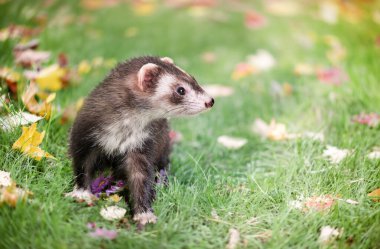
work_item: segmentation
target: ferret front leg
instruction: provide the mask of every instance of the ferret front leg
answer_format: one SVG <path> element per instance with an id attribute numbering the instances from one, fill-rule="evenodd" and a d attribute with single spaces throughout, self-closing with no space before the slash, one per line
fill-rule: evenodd
<path id="1" fill-rule="evenodd" d="M 154 169 L 147 159 L 145 155 L 135 152 L 129 152 L 127 158 L 125 162 L 127 164 L 125 165 L 127 173 L 127 183 L 130 195 L 131 195 L 131 203 L 133 214 L 134 214 L 133 219 L 141 227 L 148 223 L 156 223 L 157 217 L 153 213 L 152 205 L 154 194 Z"/>

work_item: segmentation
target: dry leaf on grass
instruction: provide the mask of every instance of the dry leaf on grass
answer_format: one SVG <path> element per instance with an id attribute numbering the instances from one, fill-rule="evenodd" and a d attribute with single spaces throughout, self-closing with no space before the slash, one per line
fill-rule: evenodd
<path id="1" fill-rule="evenodd" d="M 325 84 L 338 86 L 339 85 L 348 81 L 348 76 L 342 69 L 338 68 L 326 68 L 328 69 L 323 69 L 317 70 L 317 76 L 319 80 L 320 81 Z"/>
<path id="2" fill-rule="evenodd" d="M 38 87 L 42 90 L 55 91 L 57 91 L 61 89 L 67 84 L 67 80 L 69 73 L 68 69 L 57 64 L 54 64 L 37 72 L 35 71 L 28 71 L 24 72 L 24 74 L 28 79 L 33 80 L 37 83 Z"/>
<path id="3" fill-rule="evenodd" d="M 326 245 L 337 239 L 337 238 L 341 236 L 342 232 L 343 232 L 342 229 L 336 229 L 330 226 L 323 226 L 320 231 L 320 235 L 318 241 L 320 244 L 325 245 Z"/>
<path id="4" fill-rule="evenodd" d="M 116 206 L 110 206 L 101 209 L 100 213 L 103 218 L 107 220 L 117 220 L 123 218 L 126 212 L 126 209 Z"/>
<path id="5" fill-rule="evenodd" d="M 29 196 L 33 195 L 32 194 L 31 192 L 18 187 L 17 187 L 15 182 L 10 178 L 9 174 L 10 173 L 6 174 L 8 172 L 2 173 L 5 171 L 0 171 L 1 175 L 0 181 L 3 181 L 0 185 L 0 206 L 4 204 L 6 204 L 11 207 L 15 207 L 16 206 L 18 202 L 25 202 Z"/>
<path id="6" fill-rule="evenodd" d="M 0 68 L 0 80 L 4 80 L 6 83 L 11 93 L 15 96 L 17 96 L 17 85 L 21 78 L 21 75 L 17 72 L 16 72 L 9 68 L 5 67 L 4 68 Z"/>
<path id="7" fill-rule="evenodd" d="M 230 87 L 218 85 L 205 85 L 203 88 L 209 95 L 215 98 L 218 97 L 224 97 L 232 95 L 234 93 L 234 89 Z"/>
<path id="8" fill-rule="evenodd" d="M 320 4 L 319 14 L 320 18 L 320 19 L 329 24 L 333 24 L 337 23 L 338 19 L 339 12 L 339 8 L 336 3 L 335 3 L 331 1 L 327 2 L 328 1 L 322 1 Z"/>
<path id="9" fill-rule="evenodd" d="M 156 9 L 156 4 L 153 2 L 136 1 L 132 6 L 133 8 L 134 13 L 138 16 L 149 16 L 153 14 Z"/>
<path id="10" fill-rule="evenodd" d="M 341 162 L 343 160 L 353 152 L 352 150 L 344 149 L 340 149 L 336 147 L 329 145 L 328 144 L 326 149 L 325 149 L 323 153 L 323 157 L 327 158 L 330 162 L 330 163 L 337 164 Z"/>
<path id="11" fill-rule="evenodd" d="M 95 228 L 95 230 L 89 233 L 89 237 L 90 236 L 94 238 L 107 239 L 111 240 L 116 239 L 117 235 L 117 231 L 104 229 L 105 228 Z"/>
<path id="12" fill-rule="evenodd" d="M 259 71 L 267 71 L 274 67 L 276 63 L 276 61 L 272 55 L 266 50 L 262 49 L 259 49 L 255 54 L 248 56 L 248 57 L 247 61 L 251 66 Z"/>
<path id="13" fill-rule="evenodd" d="M 32 123 L 34 123 L 42 119 L 42 117 L 32 114 L 25 112 L 20 112 L 0 118 L 0 126 L 4 131 L 8 131 L 15 127 L 22 125 L 26 125 Z"/>
<path id="14" fill-rule="evenodd" d="M 10 176 L 10 173 L 5 171 L 0 170 L 0 187 L 6 187 L 11 185 L 12 184 L 12 180 Z"/>
<path id="15" fill-rule="evenodd" d="M 323 195 L 319 196 L 314 196 L 306 198 L 302 197 L 302 196 L 297 198 L 296 200 L 292 200 L 288 202 L 289 207 L 300 210 L 304 212 L 316 211 L 320 212 L 323 211 L 327 211 L 332 207 L 335 202 L 335 198 L 330 195 Z"/>
<path id="16" fill-rule="evenodd" d="M 352 121 L 352 122 L 361 124 L 366 125 L 370 127 L 375 128 L 379 126 L 380 124 L 380 114 L 374 113 L 367 113 L 369 114 L 363 113 L 353 116 Z"/>
<path id="17" fill-rule="evenodd" d="M 37 86 L 34 82 L 31 82 L 29 86 L 25 92 L 22 96 L 22 100 L 27 109 L 32 113 L 44 117 L 48 120 L 50 118 L 51 114 L 52 105 L 51 103 L 55 98 L 56 94 L 54 93 L 47 95 L 47 94 L 43 92 L 39 92 L 39 88 Z M 43 99 L 43 102 L 39 103 L 37 102 L 36 97 L 38 94 L 41 99 Z"/>
<path id="18" fill-rule="evenodd" d="M 216 61 L 217 57 L 217 55 L 213 52 L 204 52 L 201 56 L 203 62 L 208 63 L 212 63 Z"/>
<path id="19" fill-rule="evenodd" d="M 79 74 L 81 75 L 89 73 L 91 71 L 91 67 L 90 63 L 86 60 L 84 60 L 80 62 L 78 66 L 78 70 L 77 68 Z"/>
<path id="20" fill-rule="evenodd" d="M 370 159 L 376 160 L 380 159 L 380 147 L 375 147 L 371 150 L 373 151 L 371 152 L 366 156 Z"/>
<path id="21" fill-rule="evenodd" d="M 297 15 L 300 11 L 300 7 L 298 3 L 297 5 L 297 2 L 289 0 L 277 0 L 273 1 L 265 1 L 265 6 L 268 12 L 274 15 L 283 16 L 292 16 Z"/>
<path id="22" fill-rule="evenodd" d="M 372 199 L 372 201 L 376 202 L 380 202 L 380 188 L 373 190 L 372 192 L 367 195 Z"/>
<path id="23" fill-rule="evenodd" d="M 23 67 L 28 68 L 33 66 L 37 66 L 41 65 L 41 63 L 48 61 L 50 57 L 50 52 L 41 51 L 37 51 L 29 49 L 22 51 L 16 51 L 14 54 L 15 59 L 15 63 L 22 66 Z"/>
<path id="24" fill-rule="evenodd" d="M 44 157 L 49 158 L 54 158 L 52 155 L 46 152 L 39 147 L 38 147 L 41 143 L 44 137 L 45 133 L 45 131 L 44 130 L 41 134 L 37 130 L 37 125 L 38 124 L 34 123 L 29 127 L 22 127 L 23 132 L 19 139 L 13 144 L 12 149 L 19 150 L 25 154 L 39 161 Z"/>
<path id="25" fill-rule="evenodd" d="M 223 135 L 223 136 L 218 137 L 217 142 L 227 148 L 232 149 L 238 149 L 245 145 L 248 142 L 247 139 L 241 138 L 232 137 Z"/>
<path id="26" fill-rule="evenodd" d="M 265 138 L 276 141 L 280 140 L 284 140 L 288 138 L 288 134 L 286 130 L 286 126 L 284 124 L 278 123 L 273 119 L 270 124 L 268 124 L 261 119 L 257 118 L 254 123 L 252 127 L 252 131 L 257 134 Z"/>
<path id="27" fill-rule="evenodd" d="M 234 80 L 238 80 L 246 77 L 252 74 L 257 71 L 253 66 L 247 63 L 240 63 L 238 64 L 237 64 L 232 74 L 232 79 Z"/>
<path id="28" fill-rule="evenodd" d="M 229 231 L 229 239 L 228 243 L 226 247 L 228 249 L 235 249 L 237 246 L 240 240 L 240 234 L 238 230 L 233 228 L 230 228 Z"/>

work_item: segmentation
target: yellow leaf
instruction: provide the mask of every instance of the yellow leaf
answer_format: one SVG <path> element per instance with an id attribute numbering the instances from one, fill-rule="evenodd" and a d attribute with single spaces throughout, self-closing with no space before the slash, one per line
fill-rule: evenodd
<path id="1" fill-rule="evenodd" d="M 63 84 L 62 80 L 66 74 L 68 69 L 64 68 L 63 68 L 56 64 L 54 64 L 40 71 L 35 79 L 38 85 L 41 90 L 46 90 L 55 91 L 60 90 L 63 86 Z"/>
<path id="2" fill-rule="evenodd" d="M 368 194 L 369 198 L 370 196 L 372 200 L 376 202 L 380 202 L 380 188 L 377 189 Z"/>
<path id="3" fill-rule="evenodd" d="M 55 99 L 56 95 L 55 93 L 49 94 L 48 94 L 44 92 L 39 92 L 39 90 L 37 86 L 34 82 L 31 82 L 29 86 L 25 92 L 22 96 L 22 100 L 27 109 L 32 113 L 41 116 L 45 117 L 45 119 L 49 119 L 51 115 L 51 102 Z M 35 97 L 37 94 L 41 99 L 45 99 L 42 103 L 37 102 L 36 98 Z"/>
<path id="4" fill-rule="evenodd" d="M 91 68 L 91 66 L 87 60 L 83 60 L 83 62 L 82 60 L 78 66 L 78 73 L 81 74 L 86 74 L 90 72 Z"/>
<path id="5" fill-rule="evenodd" d="M 19 139 L 13 144 L 12 149 L 19 150 L 25 154 L 26 154 L 35 159 L 38 161 L 40 161 L 42 157 L 53 158 L 54 158 L 52 155 L 42 150 L 42 149 L 38 147 L 44 138 L 45 132 L 39 133 L 37 130 L 37 125 L 38 124 L 34 123 L 29 127 L 22 127 L 23 132 Z"/>
<path id="6" fill-rule="evenodd" d="M 154 3 L 137 3 L 133 5 L 133 9 L 136 15 L 141 16 L 148 16 L 152 14 L 155 10 L 156 6 Z"/>

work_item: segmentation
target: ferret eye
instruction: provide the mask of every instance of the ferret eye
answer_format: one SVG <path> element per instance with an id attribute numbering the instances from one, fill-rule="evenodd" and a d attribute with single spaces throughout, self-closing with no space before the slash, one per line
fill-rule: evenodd
<path id="1" fill-rule="evenodd" d="M 176 90 L 176 92 L 180 95 L 185 95 L 185 91 L 186 92 L 184 88 L 182 87 L 178 87 Z"/>

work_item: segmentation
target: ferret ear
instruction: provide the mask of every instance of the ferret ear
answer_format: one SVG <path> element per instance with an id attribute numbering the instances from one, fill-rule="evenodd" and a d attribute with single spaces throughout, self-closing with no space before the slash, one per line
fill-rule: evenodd
<path id="1" fill-rule="evenodd" d="M 174 63 L 173 59 L 172 59 L 168 57 L 163 57 L 162 56 L 161 61 L 171 64 L 175 64 Z"/>
<path id="2" fill-rule="evenodd" d="M 154 85 L 156 77 L 159 75 L 161 68 L 157 65 L 152 63 L 148 63 L 143 66 L 140 69 L 138 73 L 138 86 L 141 91 L 144 91 L 150 87 L 151 87 Z"/>

